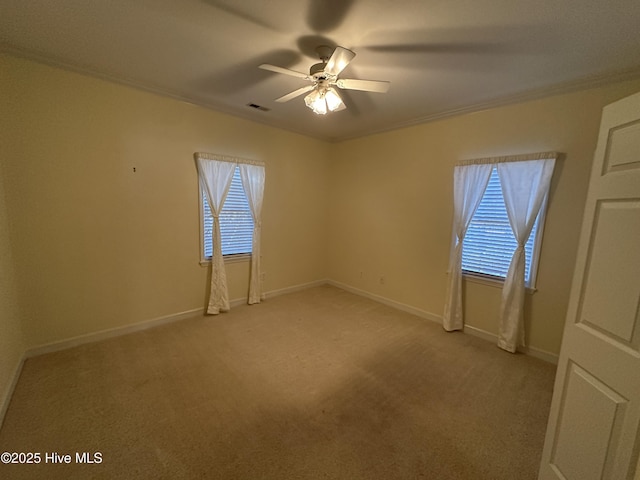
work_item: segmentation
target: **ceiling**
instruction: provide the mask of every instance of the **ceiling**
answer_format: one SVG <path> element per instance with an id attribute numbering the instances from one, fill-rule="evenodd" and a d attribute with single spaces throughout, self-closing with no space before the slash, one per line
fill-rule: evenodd
<path id="1" fill-rule="evenodd" d="M 0 49 L 17 54 L 185 100 L 221 111 L 325 140 L 338 141 L 524 99 L 625 78 L 640 77 L 640 2 L 631 0 L 157 0 L 0 0 Z M 305 72 L 319 60 L 314 49 L 319 45 L 344 46 L 357 54 L 339 77 L 391 81 L 387 94 L 339 90 L 348 109 L 320 116 L 307 109 L 302 96 L 283 104 L 273 100 L 308 84 L 305 80 L 258 69 L 259 64 L 266 63 Z M 246 105 L 252 103 L 270 109 L 266 112 Z"/>

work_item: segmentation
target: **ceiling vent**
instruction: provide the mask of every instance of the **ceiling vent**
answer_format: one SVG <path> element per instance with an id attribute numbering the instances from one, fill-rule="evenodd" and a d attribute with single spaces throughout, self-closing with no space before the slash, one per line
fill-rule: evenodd
<path id="1" fill-rule="evenodd" d="M 270 110 L 270 109 L 256 104 L 254 103 L 251 103 L 247 104 L 247 106 L 252 108 L 258 110 L 266 112 Z"/>

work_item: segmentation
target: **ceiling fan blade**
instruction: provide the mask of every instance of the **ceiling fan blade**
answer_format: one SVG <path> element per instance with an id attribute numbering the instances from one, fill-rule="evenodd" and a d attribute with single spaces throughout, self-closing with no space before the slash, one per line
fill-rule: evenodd
<path id="1" fill-rule="evenodd" d="M 267 70 L 272 72 L 279 73 L 299 78 L 310 79 L 309 75 L 304 73 L 268 64 L 263 64 L 259 65 L 259 69 Z"/>
<path id="2" fill-rule="evenodd" d="M 386 93 L 390 86 L 390 82 L 386 81 L 369 80 L 347 79 L 338 79 L 336 84 L 340 89 L 357 90 L 371 92 Z"/>
<path id="3" fill-rule="evenodd" d="M 331 75 L 337 76 L 351 61 L 355 57 L 355 53 L 347 49 L 339 46 L 335 48 L 334 52 L 328 61 L 325 67 L 324 72 Z"/>
<path id="4" fill-rule="evenodd" d="M 310 85 L 303 87 L 296 90 L 277 99 L 275 101 L 279 103 L 283 103 L 293 99 L 313 89 L 315 85 Z"/>

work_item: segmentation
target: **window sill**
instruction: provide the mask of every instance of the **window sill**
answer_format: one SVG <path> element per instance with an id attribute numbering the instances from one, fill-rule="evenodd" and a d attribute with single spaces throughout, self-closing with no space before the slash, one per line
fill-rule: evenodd
<path id="1" fill-rule="evenodd" d="M 238 263 L 243 262 L 250 261 L 251 257 L 250 253 L 246 254 L 241 254 L 227 255 L 223 256 L 224 263 L 227 264 Z M 201 266 L 205 267 L 211 265 L 211 259 L 204 259 L 199 262 Z"/>
<path id="2" fill-rule="evenodd" d="M 470 272 L 463 271 L 463 278 L 467 281 L 474 283 L 480 284 L 502 289 L 504 285 L 504 281 L 503 278 L 486 275 L 477 274 Z M 531 294 L 537 293 L 537 288 L 525 286 L 526 293 Z"/>

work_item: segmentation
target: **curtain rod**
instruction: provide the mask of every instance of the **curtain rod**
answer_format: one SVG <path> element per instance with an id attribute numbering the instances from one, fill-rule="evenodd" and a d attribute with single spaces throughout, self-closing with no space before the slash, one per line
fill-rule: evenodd
<path id="1" fill-rule="evenodd" d="M 488 157 L 461 161 L 455 164 L 455 166 L 464 166 L 478 164 L 488 164 L 512 162 L 546 159 L 557 159 L 560 154 L 556 152 L 543 152 L 539 153 L 525 154 L 518 155 L 504 156 Z"/>
<path id="2" fill-rule="evenodd" d="M 206 153 L 204 152 L 197 152 L 193 155 L 195 159 L 203 159 L 219 161 L 231 163 L 242 164 L 247 164 L 259 166 L 265 166 L 264 162 L 252 160 L 226 155 Z"/>

